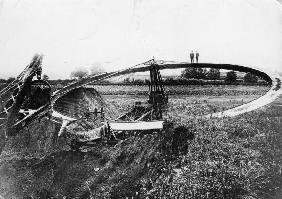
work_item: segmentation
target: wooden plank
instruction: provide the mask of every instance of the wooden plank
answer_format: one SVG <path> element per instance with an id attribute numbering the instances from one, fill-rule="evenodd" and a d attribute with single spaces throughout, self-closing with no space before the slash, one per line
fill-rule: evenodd
<path id="1" fill-rule="evenodd" d="M 111 129 L 115 131 L 122 131 L 131 130 L 135 131 L 142 130 L 152 130 L 163 129 L 163 122 L 165 121 L 139 121 L 137 122 L 110 122 L 109 124 Z"/>

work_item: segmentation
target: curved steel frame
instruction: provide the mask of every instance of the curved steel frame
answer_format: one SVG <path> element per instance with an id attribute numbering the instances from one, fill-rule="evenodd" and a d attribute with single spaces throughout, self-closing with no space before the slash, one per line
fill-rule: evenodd
<path id="1" fill-rule="evenodd" d="M 69 85 L 68 85 L 57 91 L 52 94 L 50 103 L 47 104 L 31 114 L 16 123 L 14 127 L 19 126 L 24 127 L 28 125 L 33 119 L 38 117 L 43 116 L 51 110 L 54 103 L 62 96 L 72 90 L 79 87 L 113 77 L 132 73 L 149 71 L 152 64 L 157 64 L 160 70 L 167 69 L 175 69 L 191 67 L 202 68 L 211 68 L 233 70 L 243 72 L 250 72 L 262 78 L 273 85 L 270 90 L 265 96 L 279 97 L 281 88 L 280 87 L 279 80 L 281 83 L 281 80 L 275 78 L 269 74 L 253 68 L 238 65 L 226 64 L 198 63 L 196 64 L 184 62 L 169 62 L 161 60 L 157 61 L 153 59 L 138 65 L 134 66 L 130 68 L 114 72 L 107 73 L 103 73 L 96 75 L 86 77 Z M 272 101 L 267 100 L 258 106 L 254 106 L 254 103 L 259 102 L 255 100 L 250 103 L 244 104 L 238 108 L 237 106 L 236 114 L 224 114 L 230 110 L 227 110 L 218 114 L 213 114 L 214 117 L 219 117 L 239 115 L 247 111 L 241 110 L 249 106 L 247 110 L 250 111 L 265 105 Z M 263 97 L 261 97 L 256 100 L 263 99 Z M 207 117 L 211 117 L 211 115 L 207 115 Z"/>

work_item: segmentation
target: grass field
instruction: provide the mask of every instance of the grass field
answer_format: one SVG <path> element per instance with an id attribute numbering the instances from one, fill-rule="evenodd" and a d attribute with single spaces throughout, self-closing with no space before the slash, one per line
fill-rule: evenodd
<path id="1" fill-rule="evenodd" d="M 5 198 L 61 198 L 65 196 L 69 198 L 207 198 L 271 198 L 280 199 L 282 194 L 282 108 L 282 98 L 267 106 L 255 111 L 232 118 L 210 119 L 196 119 L 190 116 L 200 113 L 205 106 L 208 112 L 216 108 L 229 108 L 241 103 L 259 96 L 255 94 L 246 95 L 241 93 L 239 96 L 235 95 L 181 95 L 169 96 L 170 110 L 175 125 L 167 125 L 166 129 L 159 133 L 154 133 L 142 136 L 131 137 L 112 146 L 99 143 L 88 152 L 74 152 L 70 151 L 63 138 L 57 138 L 59 127 L 46 119 L 31 124 L 30 128 L 20 135 L 10 140 L 0 158 L 0 193 Z M 124 110 L 129 107 L 135 100 L 146 99 L 140 95 L 105 95 L 106 101 L 114 107 Z"/>
<path id="2" fill-rule="evenodd" d="M 193 96 L 204 95 L 212 96 L 245 95 L 261 95 L 265 93 L 270 87 L 264 86 L 247 86 L 225 85 L 214 86 L 210 85 L 203 86 L 191 85 L 188 86 L 165 86 L 165 90 L 166 94 L 171 95 L 189 95 Z M 92 86 L 96 90 L 103 95 L 144 95 L 148 94 L 148 90 L 149 90 L 148 86 L 130 85 L 96 85 Z"/>
<path id="3" fill-rule="evenodd" d="M 263 95 L 268 91 L 269 87 L 245 86 L 206 86 L 202 87 L 198 86 L 170 86 L 165 88 L 169 98 L 169 99 L 164 116 L 165 119 L 169 119 L 175 122 L 184 122 L 191 117 L 213 113 L 229 109 L 249 102 Z M 144 86 L 120 86 L 116 85 L 114 86 L 102 85 L 93 87 L 99 91 L 105 100 L 110 113 L 107 117 L 114 119 L 120 115 L 129 111 L 136 101 L 146 102 L 148 98 L 148 87 Z"/>
<path id="4" fill-rule="evenodd" d="M 259 97 L 259 95 L 255 95 L 225 96 L 198 96 L 176 95 L 170 95 L 169 100 L 164 113 L 163 114 L 164 119 L 172 120 L 175 122 L 184 122 L 191 117 L 213 113 L 220 111 L 226 110 L 249 102 Z M 148 97 L 147 95 L 104 95 L 104 98 L 108 107 L 109 107 L 110 114 L 107 115 L 109 118 L 114 119 L 130 110 L 136 101 L 140 101 L 143 102 L 147 101 Z"/>

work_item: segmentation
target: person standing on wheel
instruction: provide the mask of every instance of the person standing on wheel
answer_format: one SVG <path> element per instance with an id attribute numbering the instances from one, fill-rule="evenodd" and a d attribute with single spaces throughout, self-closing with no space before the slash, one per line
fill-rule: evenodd
<path id="1" fill-rule="evenodd" d="M 190 56 L 191 63 L 194 63 L 194 53 L 195 52 L 191 51 Z"/>
<path id="2" fill-rule="evenodd" d="M 199 55 L 198 51 L 196 51 L 196 63 L 198 63 Z"/>

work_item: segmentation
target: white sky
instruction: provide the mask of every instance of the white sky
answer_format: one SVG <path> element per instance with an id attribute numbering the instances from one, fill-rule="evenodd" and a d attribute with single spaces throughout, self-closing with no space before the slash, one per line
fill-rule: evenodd
<path id="1" fill-rule="evenodd" d="M 98 63 L 102 64 L 108 72 L 140 63 L 152 58 L 167 60 L 188 61 L 188 55 L 191 50 L 198 50 L 200 54 L 200 62 L 206 62 L 238 64 L 261 68 L 265 70 L 282 71 L 282 5 L 275 0 L 177 0 L 173 1 L 155 0 L 33 0 L 0 0 L 0 78 L 18 75 L 30 61 L 34 53 L 44 53 L 43 72 L 47 74 L 52 78 L 68 78 L 71 71 L 78 67 L 89 67 Z"/>

